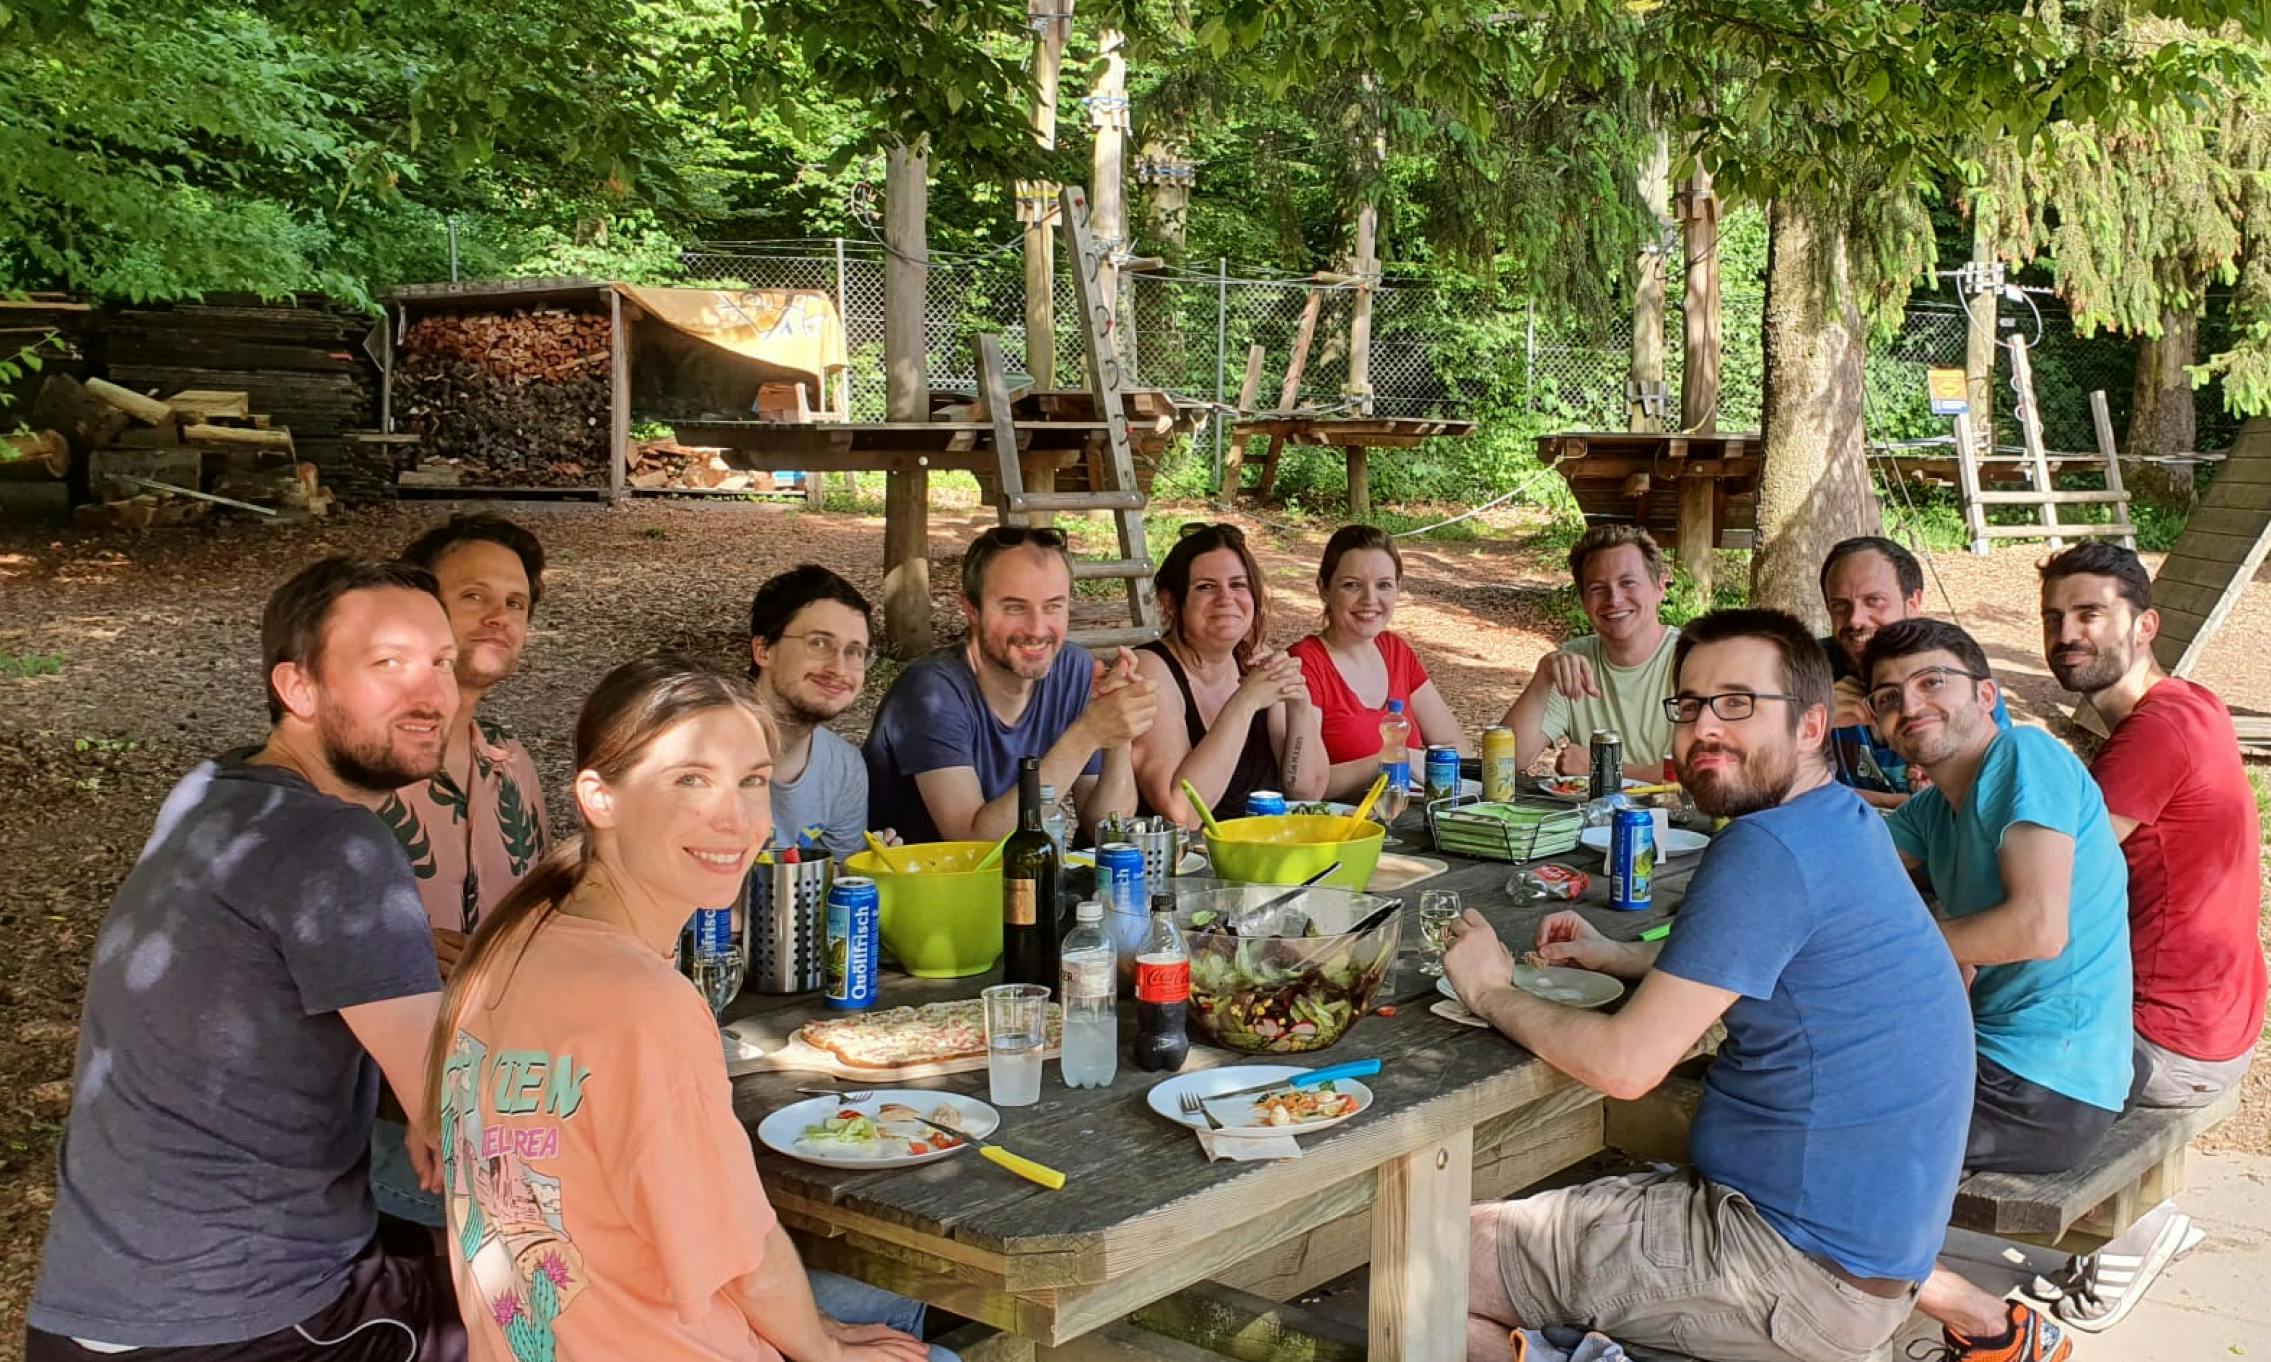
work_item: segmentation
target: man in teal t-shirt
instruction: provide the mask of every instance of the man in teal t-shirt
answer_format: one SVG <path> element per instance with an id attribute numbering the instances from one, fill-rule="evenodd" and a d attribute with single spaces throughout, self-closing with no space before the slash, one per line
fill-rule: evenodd
<path id="1" fill-rule="evenodd" d="M 1978 971 L 1970 991 L 1979 1047 L 1974 1107 L 1964 1162 L 1967 1169 L 2039 1173 L 2067 1171 L 2088 1161 L 2118 1115 L 2131 1086 L 2132 1002 L 2126 867 L 2100 794 L 2085 768 L 2063 744 L 2039 729 L 1998 730 L 1991 717 L 1998 690 L 1981 649 L 1963 630 L 1943 622 L 1911 618 L 1883 628 L 1869 643 L 1863 661 L 1869 707 L 1899 753 L 1933 782 L 1894 813 L 1888 827 L 1905 863 L 1926 868 L 1943 916 L 1942 930 L 1959 965 Z M 1918 1305 L 1975 1347 L 2009 1323 L 2003 1303 L 1943 1270 L 1927 1285 Z"/>

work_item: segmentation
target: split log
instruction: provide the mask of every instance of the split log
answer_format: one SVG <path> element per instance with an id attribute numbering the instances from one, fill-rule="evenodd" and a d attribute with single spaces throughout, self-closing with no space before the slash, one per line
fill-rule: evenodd
<path id="1" fill-rule="evenodd" d="M 68 475 L 71 462 L 71 449 L 68 440 L 58 431 L 43 430 L 21 435 L 0 436 L 0 479 L 38 481 L 62 479 Z"/>
<path id="2" fill-rule="evenodd" d="M 174 423 L 174 413 L 166 403 L 100 378 L 90 378 L 85 381 L 86 390 L 147 425 L 158 426 Z"/>
<path id="3" fill-rule="evenodd" d="M 185 389 L 164 399 L 165 403 L 186 423 L 222 418 L 252 419 L 250 392 L 203 389 Z"/>
<path id="4" fill-rule="evenodd" d="M 135 498 L 145 490 L 121 479 L 137 477 L 193 489 L 201 489 L 201 464 L 199 451 L 187 445 L 164 449 L 116 448 L 91 452 L 88 462 L 89 485 L 95 496 L 105 501 Z"/>
<path id="5" fill-rule="evenodd" d="M 259 429 L 199 423 L 185 426 L 181 434 L 187 443 L 217 448 L 249 448 L 269 450 L 288 457 L 294 449 L 289 429 Z"/>
<path id="6" fill-rule="evenodd" d="M 46 378 L 28 414 L 31 428 L 59 431 L 82 458 L 88 451 L 110 445 L 132 422 L 131 416 L 88 392 L 78 379 L 68 374 L 51 372 Z"/>

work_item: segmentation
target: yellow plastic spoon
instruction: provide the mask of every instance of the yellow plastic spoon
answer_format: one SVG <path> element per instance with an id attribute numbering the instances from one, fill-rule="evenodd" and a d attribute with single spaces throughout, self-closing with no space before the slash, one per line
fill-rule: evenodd
<path id="1" fill-rule="evenodd" d="M 1383 771 L 1375 780 L 1366 794 L 1351 814 L 1346 816 L 1346 822 L 1363 825 L 1377 801 L 1384 792 L 1389 778 L 1388 773 Z M 1344 840 L 1352 840 L 1365 834 L 1360 830 Z"/>
<path id="2" fill-rule="evenodd" d="M 1212 835 L 1221 836 L 1223 831 L 1207 804 L 1188 780 L 1178 782 L 1181 791 L 1198 815 L 1207 832 Z"/>
<path id="3" fill-rule="evenodd" d="M 893 859 L 891 848 L 881 841 L 872 830 L 862 834 L 870 851 L 892 872 L 900 874 L 910 873 L 904 865 Z"/>

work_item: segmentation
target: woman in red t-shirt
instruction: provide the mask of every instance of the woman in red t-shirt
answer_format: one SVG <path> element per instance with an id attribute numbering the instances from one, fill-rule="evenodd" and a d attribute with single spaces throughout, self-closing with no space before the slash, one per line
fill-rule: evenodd
<path id="1" fill-rule="evenodd" d="M 1325 545 L 1317 580 L 1325 615 L 1322 630 L 1295 643 L 1289 651 L 1300 660 L 1310 696 L 1321 716 L 1323 740 L 1331 766 L 1327 798 L 1346 799 L 1361 795 L 1377 775 L 1381 756 L 1380 727 L 1391 699 L 1403 701 L 1415 753 L 1432 744 L 1455 745 L 1467 752 L 1467 736 L 1408 643 L 1390 629 L 1400 591 L 1403 564 L 1390 538 L 1375 526 L 1351 525 L 1338 530 Z M 1412 757 L 1415 773 L 1423 758 Z"/>

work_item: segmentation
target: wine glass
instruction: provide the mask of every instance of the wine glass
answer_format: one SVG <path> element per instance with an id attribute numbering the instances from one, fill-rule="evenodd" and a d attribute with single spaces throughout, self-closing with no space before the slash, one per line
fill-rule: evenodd
<path id="1" fill-rule="evenodd" d="M 1460 917 L 1462 909 L 1459 892 L 1447 890 L 1424 890 L 1420 896 L 1419 921 L 1425 951 L 1421 965 L 1422 974 L 1440 977 L 1444 972 L 1442 958 L 1448 944 L 1449 926 Z"/>

